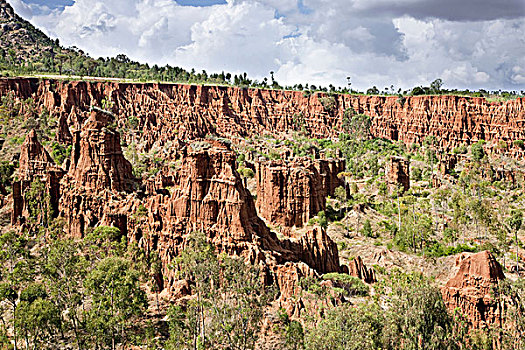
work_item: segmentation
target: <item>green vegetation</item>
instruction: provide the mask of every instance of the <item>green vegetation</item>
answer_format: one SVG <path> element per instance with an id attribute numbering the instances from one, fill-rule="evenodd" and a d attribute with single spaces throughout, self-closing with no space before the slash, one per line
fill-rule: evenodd
<path id="1" fill-rule="evenodd" d="M 394 270 L 376 289 L 380 298 L 387 301 L 388 307 L 382 308 L 376 300 L 360 303 L 356 306 L 345 304 L 338 305 L 328 308 L 322 317 L 311 322 L 307 328 L 305 336 L 306 349 L 422 349 L 459 349 L 468 336 L 464 339 L 456 336 L 454 319 L 449 315 L 441 298 L 441 294 L 438 288 L 434 287 L 430 281 L 419 274 L 404 274 Z"/>
<path id="2" fill-rule="evenodd" d="M 142 315 L 147 305 L 145 294 L 139 285 L 144 278 L 139 272 L 141 263 L 131 256 L 131 249 L 118 249 L 105 243 L 120 233 L 117 228 L 101 226 L 90 236 L 99 238 L 98 243 L 87 239 L 80 241 L 56 238 L 44 244 L 45 237 L 39 233 L 32 237 L 16 234 L 11 231 L 3 234 L 0 238 L 2 268 L 0 286 L 0 299 L 10 305 L 11 313 L 3 314 L 3 345 L 9 342 L 30 348 L 50 349 L 64 341 L 66 334 L 78 349 L 99 348 L 115 348 L 117 343 L 123 345 L 135 342 L 137 335 L 141 340 L 141 332 L 134 329 L 134 322 Z M 51 237 L 57 237 L 62 229 L 60 222 L 54 222 L 46 232 Z M 34 254 L 32 249 L 35 244 L 41 247 L 39 254 Z M 6 332 L 6 326 L 14 331 L 9 337 Z"/>
<path id="3" fill-rule="evenodd" d="M 218 256 L 215 252 L 215 248 L 207 242 L 203 234 L 195 233 L 189 240 L 187 247 L 177 259 L 176 268 L 179 277 L 191 281 L 193 290 L 196 298 L 190 301 L 185 309 L 178 306 L 172 307 L 169 312 L 170 339 L 168 343 L 171 349 L 223 348 L 229 347 L 237 349 L 253 349 L 259 336 L 265 308 L 273 296 L 272 290 L 261 284 L 260 271 L 257 267 L 246 265 L 243 260 L 222 254 Z"/>
<path id="4" fill-rule="evenodd" d="M 329 280 L 335 283 L 336 286 L 343 289 L 345 295 L 356 296 L 365 296 L 369 294 L 369 287 L 360 279 L 346 274 L 334 273 L 325 274 L 322 278 L 325 280 Z"/>

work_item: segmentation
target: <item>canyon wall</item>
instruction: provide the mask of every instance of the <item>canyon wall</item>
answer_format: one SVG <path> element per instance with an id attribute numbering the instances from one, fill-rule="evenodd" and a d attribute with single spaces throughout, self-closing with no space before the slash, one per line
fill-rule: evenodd
<path id="1" fill-rule="evenodd" d="M 71 140 L 71 129 L 79 129 L 80 123 L 87 119 L 91 106 L 102 106 L 104 99 L 118 118 L 118 126 L 124 126 L 132 118 L 138 118 L 137 130 L 141 130 L 141 134 L 125 135 L 127 142 L 138 136 L 147 148 L 155 145 L 162 146 L 170 139 L 192 139 L 212 134 L 227 137 L 249 137 L 257 135 L 286 133 L 303 130 L 311 137 L 321 138 L 336 137 L 341 133 L 345 111 L 352 107 L 356 112 L 371 116 L 372 134 L 377 137 L 402 141 L 406 144 L 421 143 L 426 136 L 436 136 L 439 148 L 446 152 L 462 144 L 468 144 L 481 140 L 499 142 L 525 139 L 525 98 L 520 98 L 504 102 L 489 102 L 484 99 L 453 96 L 421 96 L 401 98 L 396 97 L 336 95 L 330 96 L 323 93 L 308 94 L 295 91 L 267 90 L 220 86 L 202 86 L 175 84 L 101 82 L 71 82 L 47 80 L 14 79 L 0 79 L 0 97 L 10 93 L 21 98 L 32 98 L 59 118 L 61 130 L 58 137 L 65 141 Z M 509 144 L 508 153 L 516 157 L 524 156 L 524 150 Z M 322 103 L 327 97 L 334 100 L 326 109 Z M 503 152 L 498 148 L 494 147 L 494 152 Z"/>
<path id="2" fill-rule="evenodd" d="M 256 204 L 237 170 L 236 154 L 227 143 L 203 138 L 207 136 L 227 137 L 235 143 L 239 138 L 268 134 L 286 137 L 293 131 L 302 131 L 316 138 L 336 137 L 341 133 L 345 111 L 350 108 L 371 116 L 373 135 L 407 143 L 421 142 L 427 135 L 435 135 L 442 150 L 483 139 L 500 142 L 525 139 L 523 124 L 525 98 L 501 103 L 489 103 L 482 99 L 441 96 L 426 96 L 409 98 L 315 94 L 307 96 L 301 92 L 247 89 L 230 87 L 102 82 L 72 82 L 30 79 L 0 79 L 0 95 L 23 99 L 32 98 L 37 108 L 46 109 L 58 122 L 57 140 L 72 146 L 72 155 L 62 169 L 57 167 L 39 141 L 36 132 L 30 132 L 21 148 L 19 181 L 13 184 L 12 223 L 20 225 L 36 225 L 29 221 L 28 193 L 35 178 L 40 179 L 49 207 L 47 211 L 64 219 L 69 236 L 81 237 L 89 230 L 100 225 L 111 225 L 119 228 L 122 234 L 147 252 L 157 252 L 162 263 L 162 270 L 157 279 L 161 290 L 173 291 L 178 282 L 170 266 L 191 235 L 200 230 L 221 251 L 240 256 L 262 268 L 267 283 L 277 282 L 282 300 L 292 298 L 299 288 L 299 278 L 333 272 L 346 272 L 370 282 L 374 281 L 373 271 L 365 268 L 359 258 L 351 262 L 350 267 L 340 266 L 337 246 L 322 228 L 314 228 L 295 238 L 279 239 L 265 224 L 257 212 L 273 225 L 300 226 L 324 207 L 326 197 L 342 184 L 337 176 L 345 167 L 341 160 L 313 160 L 258 163 L 258 200 Z M 474 295 L 467 288 L 479 279 L 476 260 L 464 259 L 460 274 L 448 283 L 443 293 L 448 306 L 462 308 L 476 326 L 483 322 L 492 323 L 499 313 L 488 299 L 479 317 L 472 306 L 484 299 L 493 276 L 501 278 L 499 270 L 486 274 L 489 282 L 476 286 Z M 131 142 L 141 145 L 143 152 L 155 147 L 169 163 L 148 179 L 136 179 L 120 145 Z M 404 185 L 408 176 L 408 167 L 392 179 Z M 507 149 L 513 156 L 521 156 L 524 150 L 514 146 Z M 333 98 L 334 105 L 327 110 L 326 98 Z"/>

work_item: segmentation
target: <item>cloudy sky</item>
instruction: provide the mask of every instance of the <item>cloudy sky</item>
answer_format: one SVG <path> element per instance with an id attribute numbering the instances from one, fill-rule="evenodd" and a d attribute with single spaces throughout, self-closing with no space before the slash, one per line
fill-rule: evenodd
<path id="1" fill-rule="evenodd" d="M 525 0 L 8 0 L 20 15 L 66 46 L 77 46 L 94 57 L 115 55 L 123 53 L 138 61 L 173 65 L 211 72 L 229 71 L 233 73 L 248 72 L 249 76 L 261 79 L 273 70 L 279 83 L 291 84 L 300 83 L 346 86 L 346 77 L 351 76 L 352 87 L 365 89 L 375 85 L 381 90 L 390 85 L 405 89 L 418 85 L 427 85 L 436 78 L 442 78 L 447 88 L 525 90 Z"/>

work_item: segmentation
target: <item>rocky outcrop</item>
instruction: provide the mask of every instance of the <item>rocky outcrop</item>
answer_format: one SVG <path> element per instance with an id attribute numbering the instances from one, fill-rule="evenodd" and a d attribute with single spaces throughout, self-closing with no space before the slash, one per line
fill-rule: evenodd
<path id="1" fill-rule="evenodd" d="M 101 224 L 111 225 L 117 222 L 122 226 L 122 218 L 117 220 L 114 218 L 119 217 L 119 207 L 123 206 L 120 202 L 127 196 L 121 192 L 133 190 L 133 178 L 131 164 L 123 157 L 119 133 L 111 128 L 112 114 L 98 110 L 93 110 L 81 130 L 74 131 L 74 142 L 69 169 L 61 184 L 63 191 L 59 204 L 60 215 L 66 219 L 66 230 L 72 237 L 82 237 L 86 229 Z M 122 227 L 120 231 L 128 229 Z"/>
<path id="2" fill-rule="evenodd" d="M 359 278 L 368 283 L 372 283 L 376 282 L 375 271 L 371 268 L 367 268 L 363 262 L 360 256 L 356 257 L 349 262 L 348 269 L 348 273 L 352 276 Z"/>
<path id="3" fill-rule="evenodd" d="M 395 192 L 398 188 L 404 192 L 410 190 L 410 161 L 406 159 L 398 157 L 391 157 L 387 164 L 386 171 L 386 179 L 388 187 L 390 192 Z"/>
<path id="4" fill-rule="evenodd" d="M 321 102 L 326 95 L 322 93 L 306 95 L 299 91 L 290 91 L 247 89 L 234 87 L 167 84 L 139 84 L 108 82 L 70 82 L 30 79 L 0 79 L 0 96 L 13 91 L 18 98 L 33 98 L 39 105 L 44 106 L 60 120 L 61 130 L 57 137 L 67 139 L 69 130 L 73 129 L 86 119 L 91 106 L 100 106 L 103 99 L 113 101 L 112 111 L 118 116 L 119 127 L 125 125 L 130 118 L 138 118 L 137 130 L 142 130 L 142 134 L 130 133 L 126 138 L 140 137 L 146 148 L 157 146 L 162 147 L 166 142 L 177 138 L 192 139 L 210 134 L 247 137 L 265 134 L 277 135 L 294 131 L 303 131 L 310 137 L 322 138 L 337 137 L 342 129 L 344 113 L 348 108 L 371 117 L 371 131 L 374 136 L 402 142 L 408 145 L 422 143 L 426 136 L 434 136 L 438 141 L 437 148 L 448 153 L 458 146 L 470 144 L 482 139 L 488 141 L 487 149 L 498 153 L 503 152 L 515 157 L 522 157 L 525 153 L 523 149 L 511 143 L 525 138 L 525 98 L 501 102 L 489 102 L 485 99 L 454 96 L 423 96 L 407 97 L 401 102 L 398 97 L 333 95 L 333 108 L 326 110 Z M 495 148 L 497 141 L 505 141 L 510 147 L 503 149 Z"/>
<path id="5" fill-rule="evenodd" d="M 47 221 L 49 217 L 56 217 L 58 214 L 58 203 L 60 195 L 60 188 L 59 184 L 60 180 L 64 174 L 63 170 L 57 167 L 54 161 L 39 141 L 37 134 L 34 130 L 30 130 L 24 142 L 21 147 L 20 162 L 20 166 L 18 170 L 18 176 L 19 180 L 13 183 L 13 206 L 11 216 L 11 220 L 12 224 L 22 224 L 31 216 L 35 216 L 35 220 L 39 222 Z M 30 208 L 27 195 L 31 188 L 34 181 L 38 181 L 42 184 L 34 187 L 32 195 L 42 198 L 42 202 L 40 208 Z"/>
<path id="6" fill-rule="evenodd" d="M 319 227 L 316 227 L 306 232 L 298 241 L 297 248 L 293 249 L 300 261 L 304 262 L 318 273 L 323 274 L 333 272 L 345 271 L 345 268 L 341 267 L 339 261 L 338 249 L 336 243 L 332 241 L 324 229 Z"/>
<path id="7" fill-rule="evenodd" d="M 19 167 L 18 172 L 20 180 L 30 180 L 36 175 L 41 175 L 45 173 L 49 167 L 55 166 L 55 163 L 49 154 L 44 148 L 40 142 L 39 142 L 37 134 L 35 130 L 31 130 L 26 137 L 24 142 L 21 147 L 21 151 L 19 161 Z"/>
<path id="8" fill-rule="evenodd" d="M 320 211 L 326 208 L 326 196 L 334 194 L 335 188 L 344 185 L 343 180 L 337 175 L 345 170 L 345 160 L 312 160 L 308 158 L 301 158 L 289 162 L 283 160 L 259 162 L 256 165 L 257 193 L 257 206 L 259 214 L 269 223 L 288 227 L 301 227 L 305 224 Z"/>
<path id="9" fill-rule="evenodd" d="M 169 177 L 169 191 L 157 188 L 155 193 L 142 202 L 147 212 L 140 220 L 135 214 L 130 219 L 129 232 L 128 236 L 148 251 L 157 251 L 166 268 L 163 272 L 168 287 L 176 282 L 173 272 L 167 268 L 183 247 L 185 240 L 195 232 L 203 232 L 214 244 L 218 250 L 229 254 L 242 256 L 253 264 L 260 266 L 265 273 L 267 282 L 275 281 L 287 263 L 303 263 L 315 273 L 338 272 L 343 269 L 339 264 L 339 259 L 336 245 L 323 230 L 317 229 L 307 233 L 301 239 L 280 241 L 267 227 L 257 214 L 252 196 L 244 186 L 241 178 L 236 169 L 236 154 L 224 143 L 208 140 L 199 140 L 189 143 L 183 150 L 180 165 Z M 285 290 L 294 290 L 295 286 L 283 286 Z M 131 214 L 137 211 L 135 207 L 130 209 Z M 157 187 L 163 182 L 157 181 Z"/>
<path id="10" fill-rule="evenodd" d="M 315 229 L 296 239 L 279 240 L 258 216 L 255 203 L 236 170 L 236 155 L 227 144 L 208 140 L 189 142 L 210 134 L 234 138 L 270 134 L 278 135 L 303 130 L 308 137 L 336 137 L 341 129 L 344 111 L 351 107 L 357 112 L 371 115 L 373 135 L 418 144 L 425 136 L 433 135 L 440 140 L 439 147 L 444 150 L 483 138 L 489 141 L 525 139 L 523 99 L 491 104 L 482 99 L 451 97 L 410 97 L 402 105 L 394 98 L 341 95 L 334 96 L 334 107 L 327 111 L 320 101 L 324 94 L 304 95 L 300 92 L 186 85 L 71 82 L 28 79 L 0 79 L 0 96 L 12 92 L 16 98 L 33 98 L 37 106 L 46 107 L 59 122 L 58 139 L 74 146 L 69 169 L 56 191 L 55 198 L 60 197 L 57 213 L 66 219 L 68 235 L 80 237 L 90 228 L 100 225 L 113 225 L 147 252 L 158 252 L 163 266 L 162 288 L 168 289 L 178 281 L 168 267 L 183 248 L 188 236 L 197 231 L 203 232 L 220 251 L 240 256 L 262 268 L 267 282 L 278 281 L 283 296 L 292 294 L 300 277 L 346 270 L 338 265 L 337 248 L 323 230 Z M 256 172 L 261 189 L 256 203 L 261 215 L 270 222 L 286 226 L 300 226 L 324 207 L 324 200 L 340 183 L 337 174 L 345 168 L 341 160 L 306 160 L 290 162 L 262 162 Z M 173 162 L 169 167 L 161 169 L 155 180 L 146 181 L 135 188 L 130 165 L 122 155 L 120 135 L 114 130 L 126 126 L 128 130 L 122 143 L 134 142 L 143 146 L 141 150 L 162 149 L 162 156 Z M 497 314 L 483 296 L 482 312 L 471 304 L 487 283 L 482 278 L 466 276 L 465 285 L 477 287 L 470 290 L 457 281 L 447 285 L 448 304 L 459 306 L 475 320 L 487 320 Z M 50 159 L 33 141 L 28 140 L 27 154 L 22 170 L 28 174 L 51 174 L 49 168 L 41 169 L 36 166 Z M 356 260 L 351 273 L 370 280 L 365 268 Z M 111 102 L 110 113 L 97 110 L 103 100 Z M 24 188 L 13 186 L 19 200 L 24 198 Z M 174 140 L 182 140 L 176 147 L 169 147 Z M 128 122 L 134 118 L 137 126 L 129 127 Z M 404 184 L 397 172 L 396 182 Z"/>
<path id="11" fill-rule="evenodd" d="M 74 132 L 74 138 L 70 169 L 68 170 L 69 181 L 73 180 L 85 187 L 93 190 L 102 189 L 109 189 L 115 191 L 131 191 L 133 184 L 132 165 L 123 157 L 120 141 L 120 137 L 119 133 L 112 129 L 111 123 L 115 119 L 110 113 L 99 110 L 94 110 L 83 126 L 82 131 L 78 130 Z"/>
<path id="12" fill-rule="evenodd" d="M 482 328 L 488 325 L 496 325 L 501 324 L 502 311 L 500 308 L 500 304 L 495 301 L 492 295 L 492 291 L 499 281 L 506 279 L 501 266 L 489 251 L 486 251 L 474 254 L 463 253 L 456 261 L 456 265 L 459 265 L 459 270 L 455 276 L 449 280 L 442 290 L 443 298 L 448 309 L 452 312 L 457 308 L 467 319 L 473 328 Z"/>

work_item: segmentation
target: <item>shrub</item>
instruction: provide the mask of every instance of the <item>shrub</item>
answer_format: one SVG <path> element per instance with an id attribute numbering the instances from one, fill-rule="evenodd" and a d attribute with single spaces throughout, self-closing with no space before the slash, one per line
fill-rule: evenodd
<path id="1" fill-rule="evenodd" d="M 0 164 L 0 184 L 1 182 L 4 186 L 9 183 L 11 178 L 14 173 L 15 169 L 15 165 L 14 164 L 7 161 L 1 161 Z"/>
<path id="2" fill-rule="evenodd" d="M 369 294 L 369 288 L 361 279 L 351 276 L 347 274 L 335 273 L 329 273 L 322 276 L 323 280 L 331 280 L 335 286 L 344 290 L 348 295 L 357 296 L 365 296 Z"/>
<path id="3" fill-rule="evenodd" d="M 440 257 L 453 255 L 458 254 L 464 252 L 474 252 L 478 251 L 478 247 L 465 244 L 459 244 L 456 246 L 445 246 L 441 243 L 437 242 L 425 248 L 425 252 L 428 256 L 435 257 Z"/>
<path id="4" fill-rule="evenodd" d="M 326 215 L 324 211 L 320 211 L 317 216 L 318 216 L 318 220 L 317 221 L 320 227 L 321 226 L 323 228 L 327 228 L 328 226 L 328 221 Z"/>
<path id="5" fill-rule="evenodd" d="M 373 233 L 372 227 L 369 219 L 366 219 L 366 220 L 363 225 L 363 227 L 361 230 L 361 232 L 364 236 L 369 237 L 375 238 L 375 236 Z"/>
<path id="6" fill-rule="evenodd" d="M 336 107 L 336 101 L 334 97 L 332 96 L 326 96 L 328 97 L 323 97 L 319 99 L 320 102 L 325 110 L 326 111 L 330 113 L 334 111 Z"/>
<path id="7" fill-rule="evenodd" d="M 70 145 L 66 147 L 62 144 L 55 141 L 54 141 L 51 146 L 51 155 L 57 165 L 62 165 L 63 161 L 69 157 L 71 153 L 72 147 L 71 145 Z"/>
<path id="8" fill-rule="evenodd" d="M 244 154 L 240 153 L 237 158 L 237 162 L 239 163 L 243 163 L 245 161 L 246 157 Z"/>
<path id="9" fill-rule="evenodd" d="M 465 145 L 461 145 L 461 146 L 456 147 L 453 149 L 453 153 L 456 154 L 466 154 L 468 151 L 467 147 Z"/>
<path id="10" fill-rule="evenodd" d="M 421 168 L 415 167 L 411 170 L 412 180 L 417 181 L 421 181 L 422 179 L 422 174 L 423 172 Z"/>
<path id="11" fill-rule="evenodd" d="M 239 169 L 239 171 L 243 177 L 249 178 L 253 178 L 254 176 L 255 175 L 253 170 L 249 168 L 241 168 L 243 169 Z"/>
<path id="12" fill-rule="evenodd" d="M 346 190 L 341 186 L 340 186 L 336 188 L 334 192 L 335 196 L 335 198 L 342 202 L 345 202 L 347 199 Z"/>
<path id="13" fill-rule="evenodd" d="M 479 161 L 483 159 L 485 156 L 485 152 L 483 148 L 483 143 L 481 142 L 477 142 L 471 146 L 471 153 L 472 157 L 475 161 Z"/>

